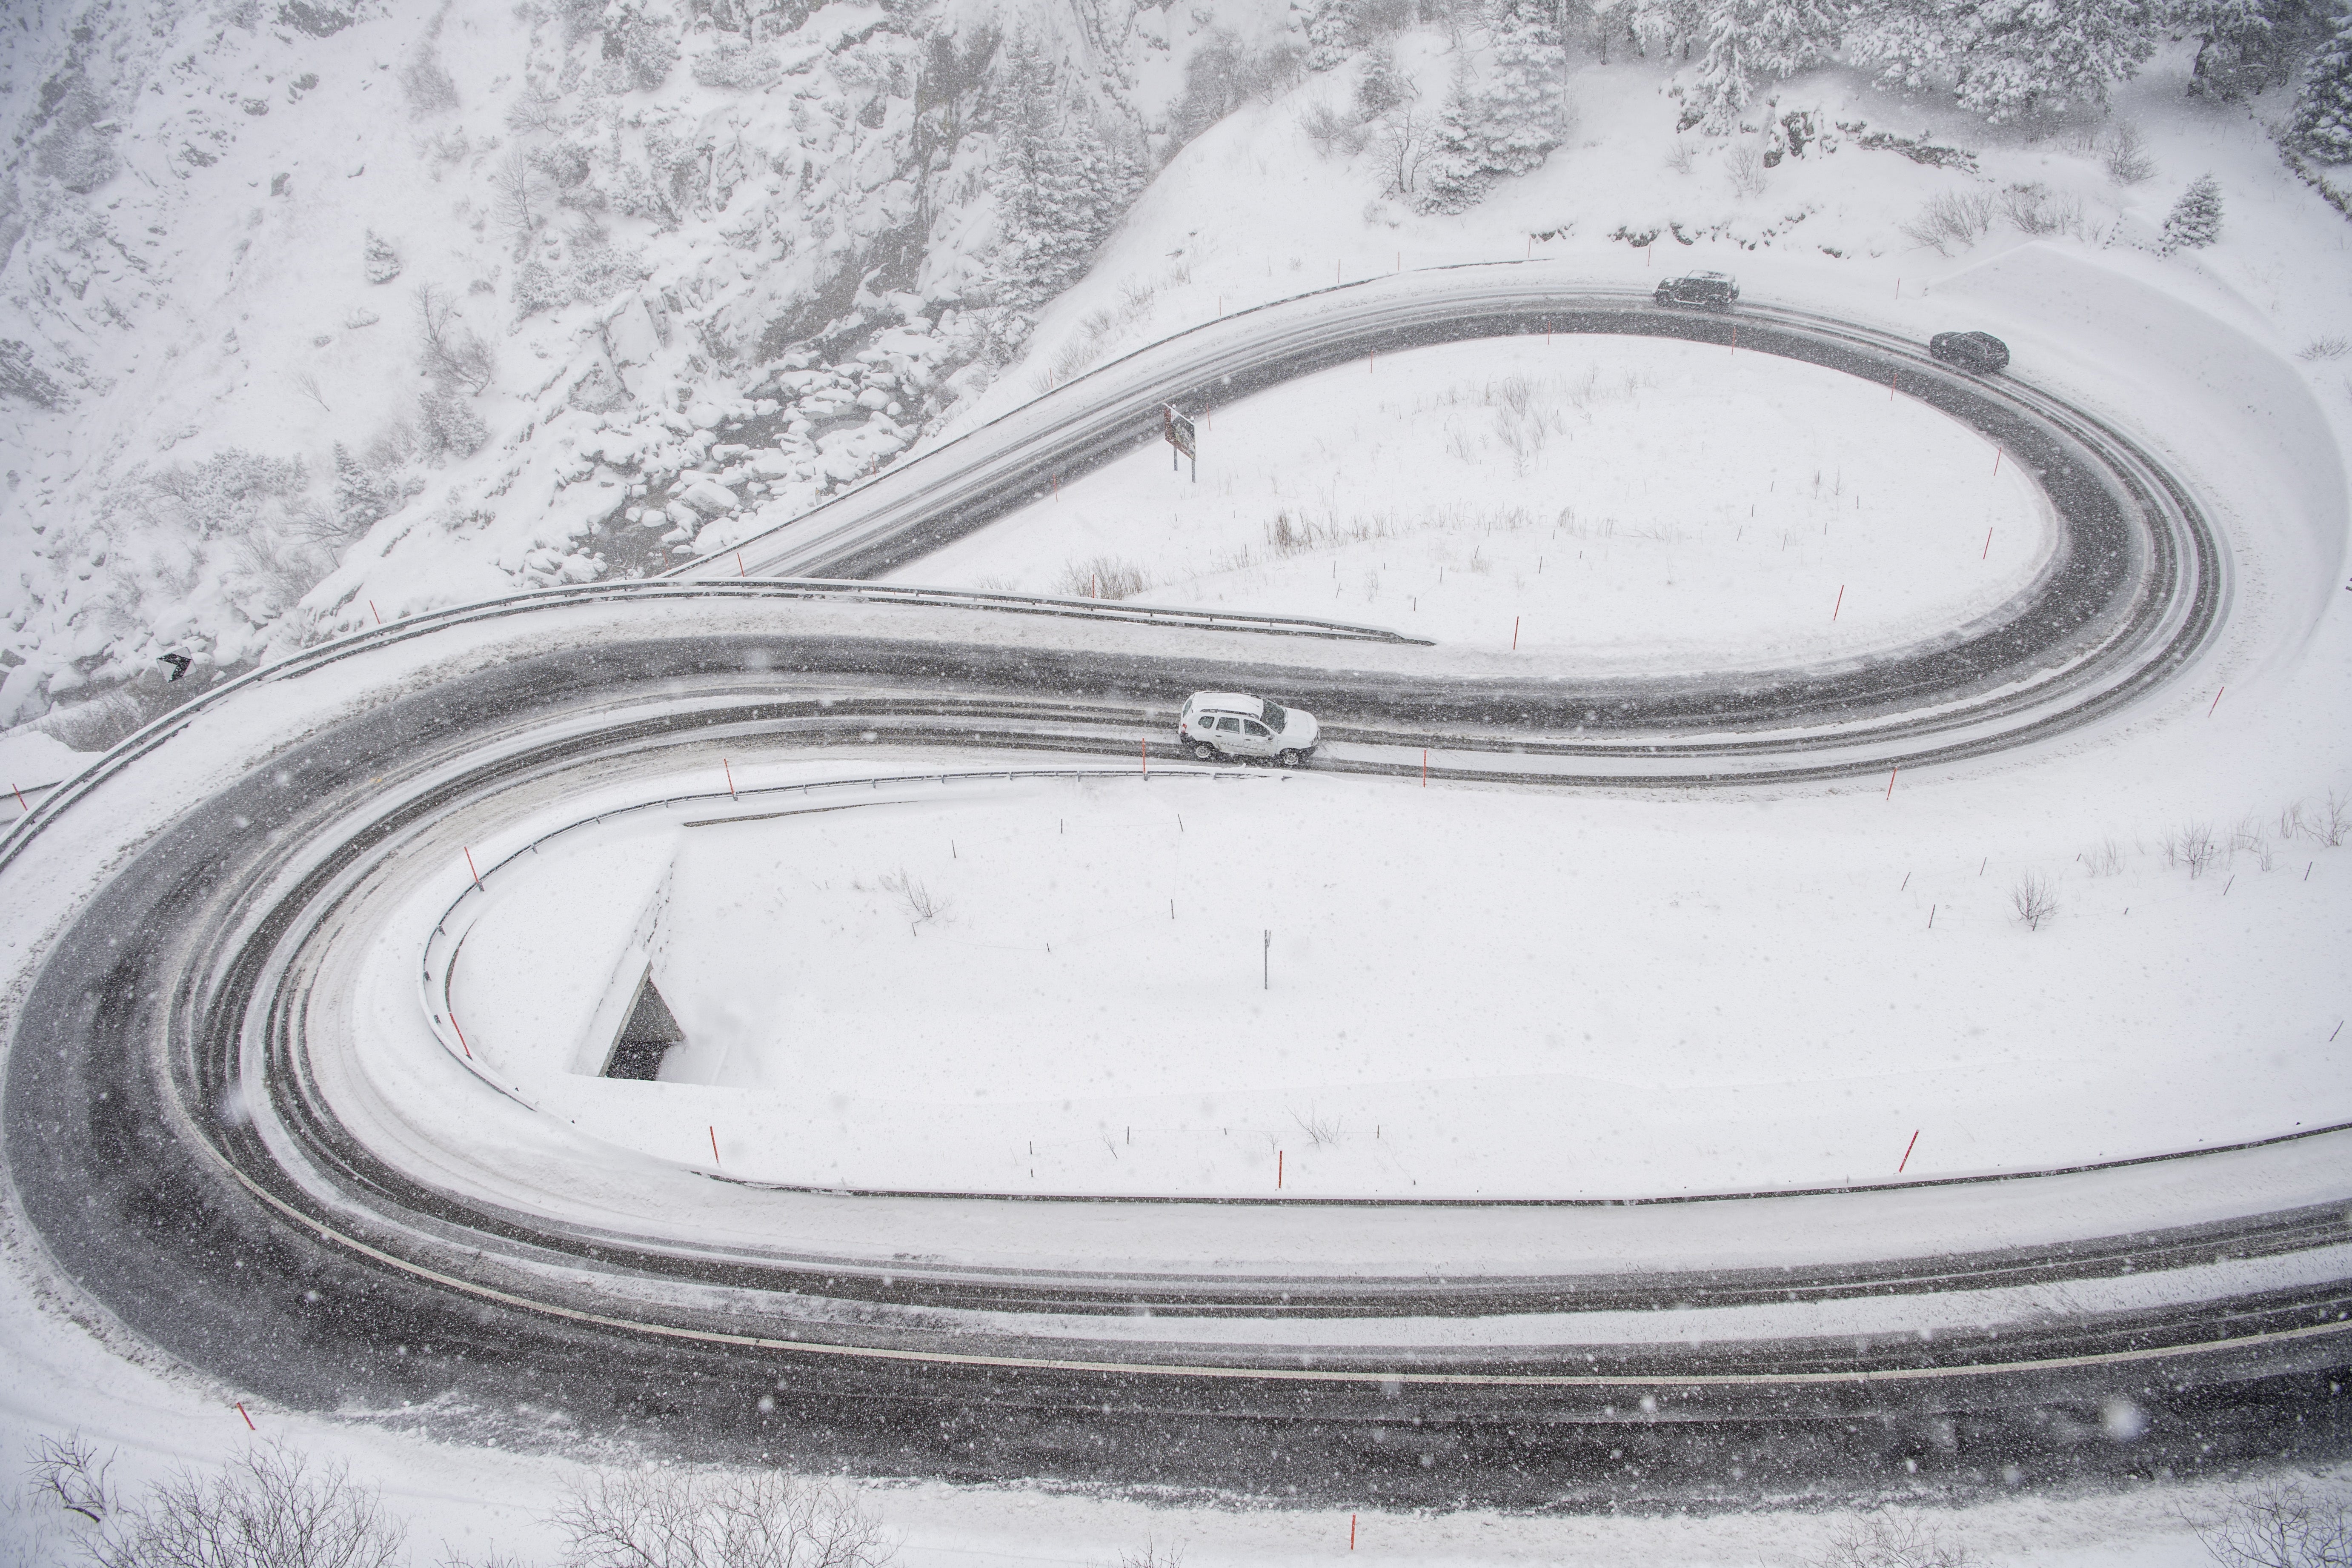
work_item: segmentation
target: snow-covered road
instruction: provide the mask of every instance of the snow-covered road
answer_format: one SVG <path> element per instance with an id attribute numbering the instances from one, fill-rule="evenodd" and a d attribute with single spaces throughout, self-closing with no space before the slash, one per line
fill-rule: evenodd
<path id="1" fill-rule="evenodd" d="M 583 1425 L 656 1430 L 690 1452 L 793 1452 L 880 1469 L 1111 1477 L 1178 1468 L 1198 1484 L 1249 1485 L 1270 1428 L 1307 1477 L 1360 1473 L 1400 1413 L 1506 1445 L 1530 1420 L 1573 1446 L 1665 1421 L 1682 1436 L 1664 1463 L 1700 1485 L 1730 1433 L 1769 1433 L 1787 1473 L 1837 1480 L 1857 1416 L 1894 1433 L 1960 1419 L 2028 1443 L 2052 1410 L 2196 1401 L 2258 1428 L 2293 1425 L 2293 1373 L 2340 1363 L 2352 1324 L 2342 1131 L 2067 1174 L 1654 1205 L 1109 1205 L 763 1189 L 611 1148 L 493 1080 L 445 1012 L 381 1006 L 369 965 L 420 897 L 464 917 L 471 883 L 555 825 L 631 806 L 725 759 L 911 748 L 944 773 L 1026 752 L 1136 756 L 1196 687 L 1282 689 L 1329 714 L 1334 767 L 1512 781 L 1743 785 L 2000 752 L 2108 721 L 2195 660 L 2228 606 L 2228 574 L 2190 490 L 2107 424 L 2037 393 L 1943 374 L 1873 334 L 1786 311 L 1741 318 L 1742 346 L 1918 376 L 1918 395 L 1987 426 L 2050 492 L 2066 537 L 2032 591 L 1963 635 L 1842 668 L 1606 682 L 1332 626 L 751 580 L 624 584 L 538 595 L 386 627 L 230 683 L 167 718 L 40 805 L 0 842 L 0 868 L 16 909 L 5 1123 L 10 1177 L 53 1262 L 83 1291 L 172 1353 L 288 1403 L 360 1410 L 430 1398 L 484 1413 L 551 1405 Z M 1728 336 L 1730 322 L 1611 301 L 1530 303 L 1520 281 L 1480 309 L 1457 289 L 1402 290 L 1391 319 L 1303 317 L 1302 339 L 1229 342 L 1181 376 L 1055 401 L 996 441 L 947 446 L 758 556 L 870 572 L 983 522 L 1055 472 L 1124 447 L 1139 408 L 1179 387 L 1288 376 L 1380 343 L 1550 325 Z M 1382 1484 L 1398 1500 L 1524 1485 L 1520 1466 L 1438 1469 L 1407 1442 Z"/>

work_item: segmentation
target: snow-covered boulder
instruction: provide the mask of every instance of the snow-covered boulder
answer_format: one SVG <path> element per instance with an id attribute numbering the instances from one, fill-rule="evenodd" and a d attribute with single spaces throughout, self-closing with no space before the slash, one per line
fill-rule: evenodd
<path id="1" fill-rule="evenodd" d="M 698 477 L 678 489 L 677 496 L 677 500 L 705 517 L 715 517 L 732 512 L 738 506 L 737 498 L 722 485 L 709 477 Z"/>

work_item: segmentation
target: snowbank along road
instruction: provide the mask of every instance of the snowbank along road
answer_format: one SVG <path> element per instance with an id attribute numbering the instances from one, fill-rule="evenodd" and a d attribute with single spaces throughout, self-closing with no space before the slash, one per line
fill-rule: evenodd
<path id="1" fill-rule="evenodd" d="M 4 1112 L 9 1180 L 66 1289 L 241 1394 L 392 1418 L 430 1404 L 436 1432 L 541 1442 L 614 1434 L 680 1453 L 979 1479 L 1038 1476 L 1400 1504 L 1725 1498 L 1801 1488 L 2175 1467 L 2339 1446 L 2337 1382 L 2352 1336 L 2352 1131 L 2335 1129 L 2193 1156 L 2000 1179 L 1626 1204 L 1119 1203 L 766 1188 L 590 1144 L 499 1080 L 434 997 L 488 876 L 567 822 L 634 811 L 704 818 L 810 808 L 826 790 L 917 800 L 952 776 L 1134 764 L 1194 688 L 1277 689 L 1328 714 L 1328 766 L 1518 781 L 1691 784 L 1812 777 L 1983 753 L 2103 721 L 2191 660 L 2228 608 L 2223 558 L 2187 489 L 2116 432 L 2017 381 L 1977 382 L 1868 331 L 1765 308 L 1726 320 L 1544 285 L 1535 269 L 1486 268 L 1339 290 L 1224 321 L 1097 372 L 684 579 L 556 591 L 431 616 L 325 647 L 219 688 L 131 739 L 12 828 L 0 864 L 21 931 Z M 2041 479 L 2064 537 L 2030 592 L 1959 636 L 1850 667 L 1596 686 L 1525 679 L 1366 627 L 752 577 L 875 573 L 996 518 L 1064 474 L 1157 436 L 1156 403 L 1195 405 L 1377 349 L 1487 332 L 1638 331 L 1738 346 L 1885 380 L 1973 424 Z M 877 764 L 818 787 L 739 789 L 733 769 L 867 746 Z M 1212 784 L 1165 758 L 1151 788 Z"/>

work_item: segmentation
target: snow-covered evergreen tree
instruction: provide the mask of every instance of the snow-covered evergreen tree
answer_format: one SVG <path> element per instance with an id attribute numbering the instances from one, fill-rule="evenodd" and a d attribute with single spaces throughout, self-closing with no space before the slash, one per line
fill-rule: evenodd
<path id="1" fill-rule="evenodd" d="M 1710 0 L 1705 19 L 1706 51 L 1699 68 L 1696 102 L 1706 130 L 1719 134 L 1730 131 L 1751 102 L 1759 82 L 1781 79 L 1827 60 L 1837 47 L 1844 23 L 1843 8 L 1830 0 Z"/>
<path id="2" fill-rule="evenodd" d="M 2267 87 L 2267 68 L 2275 59 L 2274 29 L 2270 14 L 2276 0 L 2176 0 L 2168 19 L 2172 26 L 2199 41 L 2189 89 L 2191 95 L 2231 99 L 2242 97 Z"/>
<path id="3" fill-rule="evenodd" d="M 2171 28 L 2197 41 L 2198 48 L 2189 90 L 2192 95 L 2232 100 L 2262 92 L 2292 78 L 2298 61 L 2321 46 L 2334 24 L 2337 8 L 2328 0 L 2169 0 L 2163 18 Z"/>
<path id="4" fill-rule="evenodd" d="M 2287 134 L 2292 144 L 2309 156 L 2328 163 L 2352 162 L 2352 6 L 2338 16 L 2332 35 L 2313 61 L 2296 101 Z"/>
<path id="5" fill-rule="evenodd" d="M 2221 235 L 2222 201 L 2220 186 L 2212 175 L 2206 174 L 2192 182 L 2174 205 L 2164 225 L 2162 237 L 2164 249 L 2200 248 L 2211 245 Z"/>
<path id="6" fill-rule="evenodd" d="M 1361 42 L 1358 16 L 1359 0 L 1318 0 L 1307 26 L 1308 49 L 1304 62 L 1310 71 L 1328 71 L 1341 63 Z"/>
<path id="7" fill-rule="evenodd" d="M 1878 65 L 1880 85 L 1910 90 L 1946 87 L 1962 106 L 1996 122 L 2068 106 L 2103 107 L 2111 84 L 2128 79 L 2155 47 L 2156 28 L 2149 0 L 1899 0 L 1861 10 L 1847 32 L 1847 47 L 1857 62 Z"/>
<path id="8" fill-rule="evenodd" d="M 996 171 L 1002 241 L 995 268 L 1002 302 L 1025 307 L 1051 299 L 1084 272 L 1099 242 L 1123 214 L 1147 178 L 1142 151 L 1126 134 L 1106 129 L 1090 105 L 1069 97 L 1041 41 L 1024 31 L 1005 46 L 1006 74 L 999 97 L 999 131 L 1005 151 Z"/>
<path id="9" fill-rule="evenodd" d="M 1685 58 L 1706 40 L 1706 17 L 1701 0 L 1625 0 L 1617 8 L 1630 35 L 1644 54 L 1671 61 Z"/>
<path id="10" fill-rule="evenodd" d="M 1379 117 L 1412 98 L 1412 82 L 1399 70 L 1393 51 L 1384 45 L 1367 52 L 1355 89 L 1355 103 L 1359 113 L 1368 120 Z"/>
<path id="11" fill-rule="evenodd" d="M 1566 60 L 1561 42 L 1551 24 L 1550 0 L 1502 0 L 1495 37 L 1496 66 L 1493 84 L 1478 97 L 1479 119 L 1486 143 L 1480 162 L 1488 173 L 1500 175 L 1518 175 L 1538 166 L 1564 137 L 1567 115 L 1563 97 Z"/>
<path id="12" fill-rule="evenodd" d="M 343 529 L 356 535 L 395 510 L 397 496 L 387 495 L 383 487 L 352 456 L 345 445 L 338 441 L 332 447 L 334 468 L 333 494 L 336 518 Z"/>
<path id="13" fill-rule="evenodd" d="M 374 284 L 388 283 L 397 279 L 403 269 L 403 260 L 396 248 L 387 240 L 371 229 L 366 232 L 363 251 L 363 271 L 368 282 Z"/>
<path id="14" fill-rule="evenodd" d="M 1465 71 L 1455 74 L 1432 132 L 1430 153 L 1421 165 L 1422 184 L 1415 195 L 1415 205 L 1424 213 L 1460 213 L 1481 200 L 1492 180 L 1484 158 L 1487 140 L 1475 88 Z"/>

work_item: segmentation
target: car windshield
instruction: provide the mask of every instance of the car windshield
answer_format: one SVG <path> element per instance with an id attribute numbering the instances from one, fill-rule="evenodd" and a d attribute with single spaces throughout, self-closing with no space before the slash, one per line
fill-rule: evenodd
<path id="1" fill-rule="evenodd" d="M 1278 732 L 1286 727 L 1287 716 L 1285 710 L 1270 700 L 1264 700 L 1263 705 L 1263 718 L 1271 730 Z"/>

